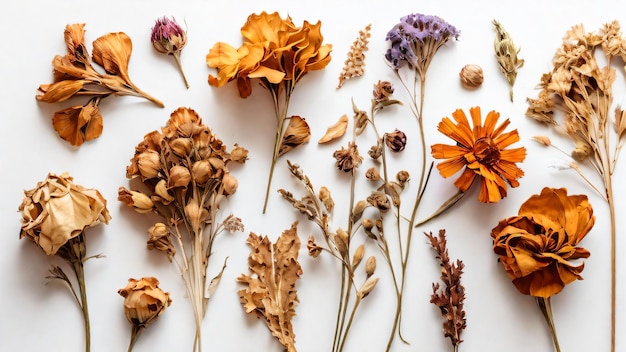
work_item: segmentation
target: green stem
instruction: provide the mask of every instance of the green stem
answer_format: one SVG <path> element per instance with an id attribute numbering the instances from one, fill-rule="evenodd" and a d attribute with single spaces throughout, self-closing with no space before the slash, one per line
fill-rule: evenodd
<path id="1" fill-rule="evenodd" d="M 133 324 L 131 333 L 131 337 L 128 349 L 128 352 L 132 352 L 132 351 L 137 340 L 143 330 L 143 326 L 138 326 L 140 325 Z"/>
<path id="2" fill-rule="evenodd" d="M 81 309 L 83 314 L 85 333 L 85 351 L 88 352 L 90 351 L 90 322 L 86 291 L 83 262 L 82 260 L 75 262 L 73 266 L 76 274 L 79 287 L 81 302 Z"/>
<path id="3" fill-rule="evenodd" d="M 555 348 L 556 352 L 560 352 L 561 351 L 558 340 L 551 307 L 550 298 L 536 297 L 537 302 L 539 307 L 550 330 Z"/>

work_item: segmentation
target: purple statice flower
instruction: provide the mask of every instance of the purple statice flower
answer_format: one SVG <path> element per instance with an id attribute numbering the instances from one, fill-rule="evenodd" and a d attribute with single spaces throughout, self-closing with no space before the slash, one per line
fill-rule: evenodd
<path id="1" fill-rule="evenodd" d="M 417 13 L 402 17 L 399 23 L 394 26 L 387 34 L 386 39 L 391 42 L 391 46 L 387 51 L 385 57 L 395 70 L 397 70 L 406 64 L 413 68 L 417 69 L 420 75 L 424 75 L 433 56 L 440 47 L 452 38 L 458 39 L 460 32 L 453 26 L 437 16 L 425 15 Z"/>

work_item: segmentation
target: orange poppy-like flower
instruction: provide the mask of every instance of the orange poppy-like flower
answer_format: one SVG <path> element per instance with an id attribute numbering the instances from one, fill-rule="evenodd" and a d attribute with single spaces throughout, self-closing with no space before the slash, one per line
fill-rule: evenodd
<path id="1" fill-rule="evenodd" d="M 531 196 L 520 208 L 517 216 L 502 220 L 492 231 L 494 252 L 499 256 L 506 272 L 516 287 L 521 293 L 543 298 L 547 298 L 558 293 L 568 284 L 578 279 L 583 279 L 580 275 L 584 267 L 584 263 L 573 263 L 569 261 L 590 257 L 590 251 L 577 246 L 595 224 L 595 218 L 592 208 L 585 195 L 568 195 L 565 188 L 555 189 L 545 187 L 540 194 Z"/>
<path id="2" fill-rule="evenodd" d="M 524 161 L 527 150 L 523 147 L 511 149 L 505 149 L 520 139 L 517 130 L 503 133 L 510 121 L 507 119 L 498 126 L 497 124 L 500 113 L 491 110 L 487 115 L 483 126 L 480 107 L 472 107 L 470 111 L 473 126 L 471 126 L 464 112 L 458 108 L 452 115 L 455 122 L 446 116 L 438 125 L 438 130 L 442 133 L 456 141 L 456 145 L 434 144 L 431 148 L 432 156 L 437 159 L 448 159 L 438 164 L 437 168 L 442 176 L 446 178 L 465 168 L 462 174 L 455 182 L 456 187 L 462 192 L 466 192 L 477 178 L 481 181 L 481 187 L 478 200 L 485 203 L 498 202 L 507 195 L 507 185 L 518 187 L 520 183 L 516 180 L 523 176 L 524 172 L 515 164 Z"/>

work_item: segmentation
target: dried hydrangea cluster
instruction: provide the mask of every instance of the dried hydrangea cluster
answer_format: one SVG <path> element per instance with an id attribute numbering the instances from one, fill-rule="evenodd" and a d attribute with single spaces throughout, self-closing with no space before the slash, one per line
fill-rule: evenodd
<path id="1" fill-rule="evenodd" d="M 457 259 L 456 263 L 451 261 L 448 252 L 445 230 L 440 230 L 438 236 L 434 236 L 430 232 L 425 234 L 431 246 L 435 251 L 441 267 L 441 280 L 444 285 L 442 288 L 439 283 L 433 283 L 433 291 L 430 302 L 437 306 L 445 320 L 443 324 L 443 328 L 444 336 L 449 338 L 455 352 L 459 350 L 459 345 L 463 342 L 461 335 L 463 331 L 467 326 L 466 321 L 466 313 L 464 309 L 465 289 L 461 282 L 461 277 L 463 273 L 464 265 L 462 261 Z"/>
<path id="2" fill-rule="evenodd" d="M 117 291 L 124 299 L 124 312 L 128 320 L 132 324 L 131 337 L 128 352 L 131 352 L 137 340 L 144 328 L 156 321 L 156 320 L 172 302 L 168 293 L 164 292 L 159 286 L 159 281 L 154 277 L 144 277 L 138 280 L 130 277 L 127 284 L 123 289 Z"/>
<path id="3" fill-rule="evenodd" d="M 534 195 L 521 205 L 517 216 L 505 219 L 492 229 L 493 248 L 508 275 L 519 292 L 535 297 L 551 330 L 556 350 L 560 351 L 552 317 L 550 298 L 560 292 L 568 284 L 582 278 L 580 274 L 584 267 L 584 263 L 570 262 L 589 257 L 590 252 L 578 245 L 593 227 L 595 220 L 592 208 L 585 195 L 567 195 L 567 190 L 563 188 L 557 189 L 545 187 L 539 195 Z"/>
<path id="4" fill-rule="evenodd" d="M 258 79 L 261 86 L 272 95 L 276 120 L 276 133 L 263 211 L 265 213 L 271 182 L 276 161 L 280 154 L 288 125 L 295 124 L 302 126 L 301 133 L 291 140 L 291 148 L 307 142 L 310 137 L 310 130 L 302 118 L 288 117 L 288 109 L 290 100 L 297 83 L 309 72 L 325 68 L 331 60 L 332 45 L 323 43 L 323 37 L 321 31 L 321 20 L 314 24 L 305 21 L 301 27 L 296 26 L 289 17 L 284 19 L 276 12 L 270 14 L 264 12 L 250 15 L 241 30 L 244 41 L 239 50 L 224 42 L 217 42 L 210 50 L 206 57 L 206 62 L 209 67 L 217 69 L 217 76 L 209 75 L 209 85 L 220 87 L 231 81 L 236 80 L 240 96 L 246 99 L 252 92 L 251 79 Z"/>
<path id="5" fill-rule="evenodd" d="M 90 352 L 90 327 L 88 305 L 85 285 L 84 262 L 99 255 L 87 257 L 85 238 L 85 230 L 101 223 L 107 224 L 111 218 L 106 207 L 106 201 L 98 190 L 86 188 L 73 182 L 73 178 L 69 174 L 65 173 L 60 175 L 49 174 L 45 181 L 39 182 L 35 188 L 24 192 L 24 198 L 19 208 L 22 217 L 21 224 L 20 238 L 29 238 L 34 242 L 49 256 L 55 255 L 61 258 L 72 268 L 78 284 L 79 292 L 77 293 L 72 282 L 60 266 L 53 266 L 47 278 L 60 280 L 66 284 L 82 311 L 85 327 L 85 350 Z"/>
<path id="6" fill-rule="evenodd" d="M 498 126 L 499 113 L 491 110 L 487 115 L 483 125 L 480 107 L 474 107 L 469 110 L 473 122 L 471 127 L 465 113 L 459 109 L 452 113 L 454 121 L 446 117 L 438 124 L 438 130 L 455 141 L 455 145 L 435 144 L 431 146 L 432 156 L 436 159 L 447 159 L 438 164 L 437 168 L 442 176 L 448 178 L 463 169 L 461 176 L 454 182 L 460 193 L 465 193 L 476 180 L 482 185 L 478 197 L 479 201 L 486 203 L 498 202 L 507 195 L 507 186 L 516 187 L 520 186 L 517 179 L 522 177 L 525 173 L 515 164 L 523 162 L 526 156 L 525 147 L 506 149 L 520 140 L 517 130 L 505 132 L 510 122 L 508 118 Z"/>
<path id="7" fill-rule="evenodd" d="M 626 127 L 623 110 L 619 106 L 615 108 L 615 120 L 611 119 L 613 96 L 613 87 L 618 76 L 614 65 L 619 57 L 621 64 L 626 58 L 626 40 L 622 34 L 619 22 L 615 21 L 605 24 L 596 32 L 587 32 L 582 25 L 574 25 L 564 36 L 562 46 L 558 48 L 553 58 L 553 70 L 542 76 L 540 85 L 541 89 L 537 99 L 528 99 L 529 106 L 526 112 L 527 116 L 556 128 L 560 131 L 565 130 L 576 148 L 570 153 L 574 161 L 568 164 L 595 190 L 602 189 L 593 184 L 578 168 L 578 163 L 584 163 L 599 176 L 603 183 L 604 192 L 598 192 L 608 202 L 611 227 L 612 296 L 611 300 L 612 312 L 612 351 L 615 351 L 616 250 L 616 229 L 615 204 L 612 180 Z M 596 57 L 597 50 L 602 52 L 607 60 L 599 61 Z"/>
<path id="8" fill-rule="evenodd" d="M 84 24 L 72 24 L 66 26 L 64 34 L 67 50 L 67 54 L 63 56 L 58 55 L 54 57 L 52 63 L 54 71 L 54 83 L 40 85 L 36 99 L 48 103 L 56 103 L 63 102 L 75 96 L 86 96 L 90 98 L 85 105 L 72 106 L 56 112 L 52 118 L 53 125 L 60 137 L 75 146 L 80 146 L 85 142 L 99 137 L 103 129 L 102 117 L 99 106 L 101 100 L 111 95 L 128 95 L 146 98 L 160 107 L 164 106 L 162 102 L 140 90 L 129 78 L 128 69 L 132 46 L 131 40 L 124 32 L 109 33 L 93 41 L 93 62 L 104 68 L 105 73 L 101 73 L 93 66 L 84 39 Z"/>
<path id="9" fill-rule="evenodd" d="M 174 18 L 170 19 L 166 17 L 157 19 L 151 33 L 151 41 L 154 48 L 159 52 L 164 54 L 173 56 L 187 88 L 189 88 L 189 84 L 181 64 L 180 55 L 187 42 L 187 34 L 177 22 Z"/>
<path id="10" fill-rule="evenodd" d="M 236 145 L 229 153 L 223 143 L 202 121 L 200 117 L 193 109 L 179 108 L 172 113 L 166 125 L 161 130 L 148 133 L 136 148 L 135 154 L 127 168 L 127 177 L 141 182 L 142 190 L 130 190 L 124 187 L 119 188 L 118 199 L 141 213 L 155 212 L 163 220 L 150 229 L 148 247 L 162 251 L 177 263 L 185 283 L 193 307 L 196 326 L 194 350 L 201 351 L 201 323 L 207 309 L 208 300 L 220 281 L 221 272 L 214 279 L 207 278 L 207 270 L 215 238 L 225 230 L 231 232 L 244 230 L 240 219 L 230 215 L 223 220 L 219 218 L 221 202 L 237 190 L 238 183 L 227 167 L 232 162 L 243 163 L 247 158 L 247 150 Z"/>
<path id="11" fill-rule="evenodd" d="M 339 76 L 339 82 L 337 88 L 341 88 L 347 79 L 361 76 L 364 74 L 365 66 L 365 53 L 368 49 L 369 39 L 371 36 L 371 24 L 368 24 L 365 28 L 359 31 L 359 36 L 352 44 L 343 68 Z"/>
<path id="12" fill-rule="evenodd" d="M 496 33 L 496 37 L 494 41 L 494 48 L 495 54 L 500 70 L 505 76 L 509 84 L 509 92 L 511 103 L 513 100 L 513 87 L 515 83 L 517 75 L 517 70 L 523 67 L 524 63 L 524 59 L 519 58 L 518 56 L 520 49 L 513 41 L 510 35 L 495 18 L 492 22 L 495 28 Z"/>
<path id="13" fill-rule="evenodd" d="M 302 269 L 298 260 L 298 256 L 301 244 L 298 234 L 296 222 L 279 236 L 276 243 L 272 244 L 267 236 L 262 237 L 253 233 L 249 235 L 247 243 L 253 248 L 248 258 L 248 264 L 251 275 L 242 274 L 236 280 L 248 286 L 238 291 L 240 299 L 246 313 L 255 313 L 258 318 L 264 319 L 272 335 L 276 337 L 288 352 L 295 352 L 295 334 L 293 330 L 292 319 L 296 314 L 295 307 L 299 301 L 297 296 L 296 283 L 302 274 Z"/>

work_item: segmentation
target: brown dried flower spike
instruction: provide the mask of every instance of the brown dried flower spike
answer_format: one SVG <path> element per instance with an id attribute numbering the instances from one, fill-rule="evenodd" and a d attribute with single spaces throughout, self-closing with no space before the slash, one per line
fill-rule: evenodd
<path id="1" fill-rule="evenodd" d="M 73 24 L 66 26 L 64 34 L 67 50 L 66 56 L 56 55 L 52 61 L 54 77 L 53 83 L 40 85 L 36 97 L 38 101 L 49 103 L 59 103 L 78 96 L 86 96 L 90 99 L 83 105 L 72 106 L 56 112 L 53 118 L 53 125 L 60 137 L 75 146 L 81 146 L 83 142 L 97 138 L 101 135 L 103 127 L 99 105 L 102 99 L 111 95 L 128 95 L 146 98 L 160 107 L 164 106 L 162 102 L 142 91 L 132 83 L 127 72 L 132 49 L 132 41 L 124 32 L 109 33 L 93 41 L 93 62 L 104 68 L 104 74 L 96 70 L 92 64 L 84 39 L 84 24 Z"/>
<path id="2" fill-rule="evenodd" d="M 345 62 L 341 73 L 339 77 L 339 82 L 337 88 L 338 90 L 344 84 L 347 79 L 361 76 L 364 74 L 365 64 L 365 57 L 364 52 L 368 50 L 368 45 L 371 34 L 371 24 L 368 24 L 365 28 L 359 31 L 359 36 L 353 43 L 348 53 L 348 57 Z"/>

